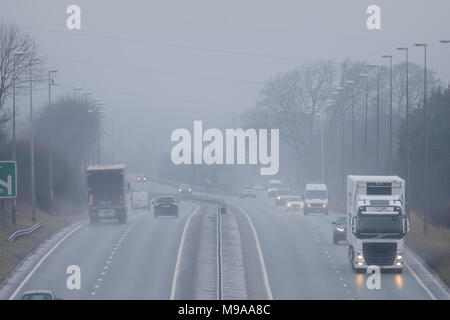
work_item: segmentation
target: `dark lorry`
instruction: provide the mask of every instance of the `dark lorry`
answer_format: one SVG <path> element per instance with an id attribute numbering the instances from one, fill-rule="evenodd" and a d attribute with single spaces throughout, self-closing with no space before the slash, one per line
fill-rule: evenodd
<path id="1" fill-rule="evenodd" d="M 123 164 L 119 164 L 115 165 L 97 165 L 89 166 L 87 170 L 88 202 L 88 206 L 90 222 L 93 223 L 103 219 L 118 219 L 118 222 L 125 223 L 127 219 L 126 192 L 126 166 Z"/>

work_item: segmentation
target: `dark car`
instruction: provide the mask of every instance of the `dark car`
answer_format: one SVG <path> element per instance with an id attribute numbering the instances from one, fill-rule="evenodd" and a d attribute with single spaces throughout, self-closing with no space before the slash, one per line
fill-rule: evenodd
<path id="1" fill-rule="evenodd" d="M 190 185 L 186 184 L 181 184 L 178 189 L 178 192 L 181 194 L 190 194 L 192 193 L 192 189 Z"/>
<path id="2" fill-rule="evenodd" d="M 275 204 L 277 207 L 286 204 L 286 197 L 291 195 L 291 190 L 286 188 L 281 188 L 276 190 L 275 199 Z"/>
<path id="3" fill-rule="evenodd" d="M 154 214 L 155 218 L 159 217 L 160 216 L 171 216 L 178 217 L 178 200 L 173 196 L 158 196 L 154 202 L 153 201 L 154 207 Z"/>
<path id="4" fill-rule="evenodd" d="M 347 223 L 347 219 L 344 215 L 343 217 L 339 217 L 335 220 L 337 221 L 332 222 L 333 226 L 333 243 L 336 244 L 340 241 L 342 240 L 346 240 Z"/>

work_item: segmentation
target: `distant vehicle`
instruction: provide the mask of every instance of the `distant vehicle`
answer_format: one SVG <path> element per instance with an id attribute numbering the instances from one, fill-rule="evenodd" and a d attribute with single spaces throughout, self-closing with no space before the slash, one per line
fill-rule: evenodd
<path id="1" fill-rule="evenodd" d="M 256 191 L 253 186 L 242 186 L 240 189 L 240 198 L 245 198 L 247 197 L 256 198 Z"/>
<path id="2" fill-rule="evenodd" d="M 328 196 L 327 185 L 320 183 L 310 183 L 306 184 L 304 197 L 305 200 L 304 215 L 314 212 L 324 213 L 324 214 L 328 215 Z"/>
<path id="3" fill-rule="evenodd" d="M 282 187 L 282 183 L 281 180 L 269 180 L 269 182 L 267 186 L 267 197 L 275 197 L 275 194 L 277 189 Z"/>
<path id="4" fill-rule="evenodd" d="M 33 291 L 28 291 L 24 292 L 22 296 L 22 300 L 59 300 L 61 299 L 57 299 L 53 291 L 49 290 L 31 290 Z"/>
<path id="5" fill-rule="evenodd" d="M 171 216 L 178 217 L 178 200 L 173 196 L 158 196 L 154 202 L 154 214 L 155 218 L 156 218 L 162 215 L 165 216 Z"/>
<path id="6" fill-rule="evenodd" d="M 133 209 L 146 208 L 150 208 L 150 202 L 149 195 L 147 191 L 134 191 L 132 194 L 132 205 Z"/>
<path id="7" fill-rule="evenodd" d="M 127 219 L 126 190 L 126 166 L 123 164 L 118 164 L 114 165 L 95 165 L 88 167 L 87 172 L 88 202 L 88 209 L 90 221 L 92 224 L 103 219 L 118 219 L 118 222 L 125 223 Z"/>
<path id="8" fill-rule="evenodd" d="M 347 226 L 348 257 L 353 270 L 357 272 L 366 270 L 368 266 L 375 265 L 383 269 L 391 269 L 398 272 L 402 272 L 404 265 L 404 238 L 409 231 L 409 220 L 405 214 L 405 181 L 397 176 L 362 176 L 348 175 L 347 180 L 347 193 L 348 197 L 347 208 L 348 219 Z"/>
<path id="9" fill-rule="evenodd" d="M 147 178 L 144 176 L 138 176 L 136 179 L 137 183 L 145 183 L 147 182 Z"/>
<path id="10" fill-rule="evenodd" d="M 290 197 L 286 197 L 286 210 L 287 212 L 292 211 L 301 211 L 304 207 L 304 200 L 302 196 L 288 196 Z"/>
<path id="11" fill-rule="evenodd" d="M 287 188 L 280 188 L 276 190 L 275 195 L 276 197 L 275 204 L 277 207 L 286 204 L 286 200 L 288 196 L 291 196 L 291 190 Z"/>
<path id="12" fill-rule="evenodd" d="M 347 224 L 347 219 L 345 216 L 341 216 L 336 219 L 337 220 L 332 222 L 333 228 L 333 243 L 336 244 L 340 241 L 342 240 L 346 240 Z"/>
<path id="13" fill-rule="evenodd" d="M 188 184 L 181 184 L 178 188 L 178 192 L 181 194 L 191 194 L 192 192 L 192 187 Z"/>

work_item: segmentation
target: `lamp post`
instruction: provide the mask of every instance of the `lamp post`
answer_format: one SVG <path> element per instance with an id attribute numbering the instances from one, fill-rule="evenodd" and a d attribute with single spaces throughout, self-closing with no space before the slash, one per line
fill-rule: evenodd
<path id="1" fill-rule="evenodd" d="M 16 77 L 16 71 L 17 57 L 21 56 L 25 54 L 25 52 L 19 51 L 20 52 L 15 52 L 13 55 L 13 113 L 12 117 L 13 122 L 12 145 L 12 160 L 15 161 L 16 159 L 16 101 L 15 97 Z M 12 223 L 16 225 L 16 200 L 15 197 L 12 201 Z"/>
<path id="2" fill-rule="evenodd" d="M 50 212 L 53 212 L 54 188 L 53 190 L 53 142 L 54 144 L 53 137 L 53 124 L 51 96 L 51 87 L 56 85 L 52 76 L 52 75 L 57 73 L 57 70 L 48 70 L 48 89 L 49 111 L 50 117 L 49 132 L 50 130 L 49 139 L 49 151 L 48 149 L 49 155 L 49 206 Z"/>
<path id="3" fill-rule="evenodd" d="M 368 66 L 376 68 L 376 79 L 377 84 L 376 103 L 376 163 L 377 175 L 379 172 L 379 122 L 379 92 L 380 86 L 379 75 L 379 71 L 380 65 L 370 65 Z"/>
<path id="4" fill-rule="evenodd" d="M 409 217 L 409 210 L 408 201 L 409 199 L 408 184 L 412 183 L 409 181 L 411 177 L 410 172 L 410 141 L 409 108 L 409 74 L 408 76 L 409 68 L 409 56 L 408 58 L 409 49 L 406 47 L 400 47 L 396 49 L 405 52 L 405 63 L 406 85 L 406 104 L 405 111 L 406 133 L 406 163 L 407 167 L 406 180 L 406 198 L 405 205 L 406 213 Z"/>
<path id="5" fill-rule="evenodd" d="M 392 55 L 382 55 L 382 58 L 386 58 L 389 59 L 390 67 L 390 84 L 389 113 L 389 150 L 388 154 L 389 160 L 389 174 L 392 174 L 392 105 L 393 87 L 392 83 L 393 79 L 392 74 Z"/>
<path id="6" fill-rule="evenodd" d="M 424 209 L 423 230 L 423 234 L 427 235 L 428 231 L 428 139 L 427 116 L 427 43 L 416 43 L 415 46 L 424 48 L 424 86 L 423 109 L 423 115 L 424 137 Z"/>
<path id="7" fill-rule="evenodd" d="M 352 146 L 351 144 L 352 152 L 352 159 L 351 166 L 352 174 L 355 168 L 355 123 L 354 96 L 354 92 L 351 92 L 351 115 L 352 119 L 351 122 Z M 352 86 L 355 82 L 352 80 L 347 80 L 346 83 Z"/>
<path id="8" fill-rule="evenodd" d="M 30 100 L 30 169 L 31 175 L 30 179 L 31 189 L 31 205 L 32 221 L 36 221 L 36 207 L 35 186 L 35 173 L 34 150 L 34 132 L 33 115 L 32 92 L 32 70 L 33 62 L 38 61 L 38 59 L 30 59 L 29 64 L 29 78 Z"/>
<path id="9" fill-rule="evenodd" d="M 367 161 L 367 148 L 368 142 L 367 144 L 368 132 L 367 133 L 368 111 L 368 74 L 360 74 L 359 76 L 364 79 L 365 83 L 365 112 L 364 131 L 364 161 L 366 167 Z"/>

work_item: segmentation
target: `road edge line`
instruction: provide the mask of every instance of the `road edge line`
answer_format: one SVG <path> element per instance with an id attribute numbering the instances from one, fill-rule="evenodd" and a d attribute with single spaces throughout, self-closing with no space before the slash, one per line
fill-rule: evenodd
<path id="1" fill-rule="evenodd" d="M 261 270 L 263 274 L 264 282 L 265 288 L 266 286 L 266 291 L 268 298 L 268 300 L 273 300 L 273 297 L 268 277 L 268 275 L 264 260 L 264 258 L 260 244 L 258 235 L 253 223 L 249 215 L 238 205 L 236 205 L 237 207 L 247 219 L 252 230 L 256 245 L 258 253 L 259 261 L 260 259 Z"/>
<path id="2" fill-rule="evenodd" d="M 178 250 L 176 263 L 173 277 L 172 281 L 171 294 L 169 299 L 174 301 L 179 270 L 181 258 L 182 253 L 184 245 L 185 237 L 187 229 L 189 226 L 191 218 L 197 213 L 200 207 L 199 205 L 195 204 L 194 204 L 196 207 L 192 213 L 190 214 L 185 223 L 182 234 Z"/>
<path id="3" fill-rule="evenodd" d="M 66 239 L 71 235 L 85 225 L 83 224 L 79 224 L 79 225 L 75 227 L 67 234 L 54 245 L 39 261 L 28 274 L 25 278 L 20 284 L 9 298 L 8 300 L 13 300 L 18 293 L 22 288 L 28 281 L 34 273 L 39 267 L 54 250 Z"/>

